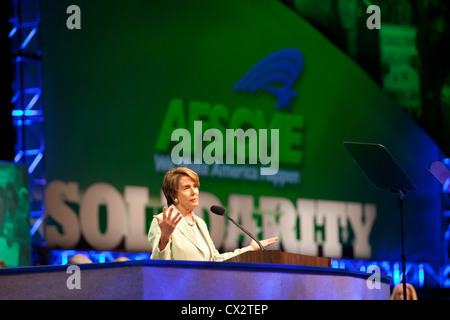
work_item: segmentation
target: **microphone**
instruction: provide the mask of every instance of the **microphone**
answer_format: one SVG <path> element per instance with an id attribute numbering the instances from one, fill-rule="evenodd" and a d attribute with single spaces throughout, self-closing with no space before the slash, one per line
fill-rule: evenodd
<path id="1" fill-rule="evenodd" d="M 213 205 L 210 209 L 211 212 L 217 215 L 223 215 L 225 216 L 233 223 L 238 227 L 246 234 L 256 242 L 262 250 L 266 250 L 262 245 L 258 239 L 240 225 L 225 213 L 225 209 L 223 207 L 219 206 Z"/>

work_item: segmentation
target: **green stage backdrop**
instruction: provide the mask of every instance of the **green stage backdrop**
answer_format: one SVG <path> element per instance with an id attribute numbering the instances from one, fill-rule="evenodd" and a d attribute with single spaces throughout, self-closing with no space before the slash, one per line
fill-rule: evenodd
<path id="1" fill-rule="evenodd" d="M 231 215 L 260 238 L 280 236 L 279 248 L 289 252 L 327 256 L 335 258 L 400 259 L 400 220 L 396 194 L 373 187 L 342 146 L 343 141 L 371 142 L 385 145 L 417 186 L 417 191 L 408 193 L 405 205 L 405 239 L 408 260 L 442 261 L 440 186 L 427 170 L 428 164 L 439 159 L 439 150 L 436 145 L 397 103 L 390 99 L 374 80 L 343 52 L 297 14 L 278 1 L 243 0 L 235 1 L 43 1 L 41 7 L 46 131 L 46 166 L 47 246 L 57 248 L 89 248 L 103 250 L 151 251 L 146 236 L 153 214 L 160 212 L 164 203 L 161 190 L 163 173 L 175 166 L 170 153 L 180 142 L 170 140 L 174 129 L 185 128 L 194 137 L 194 121 L 202 121 L 202 132 L 217 128 L 225 141 L 227 129 L 254 129 L 260 142 L 262 129 L 279 129 L 279 166 L 277 175 L 261 175 L 262 157 L 253 165 L 247 156 L 242 163 L 195 163 L 187 165 L 199 173 L 201 184 L 200 206 L 196 212 L 207 220 L 215 245 L 222 250 L 230 250 L 249 243 L 249 239 L 220 217 L 208 213 L 208 208 L 213 204 L 223 205 Z M 199 154 L 210 144 L 205 140 Z M 185 154 L 193 163 L 195 155 Z M 78 9 L 68 10 L 69 5 L 76 5 Z M 276 141 L 272 134 L 269 143 Z"/>

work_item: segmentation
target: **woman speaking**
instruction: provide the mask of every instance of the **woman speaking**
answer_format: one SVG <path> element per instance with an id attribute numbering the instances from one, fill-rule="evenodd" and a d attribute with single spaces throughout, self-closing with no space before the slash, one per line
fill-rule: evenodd
<path id="1" fill-rule="evenodd" d="M 200 184 L 198 176 L 195 172 L 187 168 L 181 167 L 177 167 L 167 172 L 164 177 L 163 184 L 163 192 L 167 201 L 168 208 L 164 207 L 163 212 L 155 216 L 151 224 L 148 237 L 152 250 L 151 259 L 178 260 L 219 261 L 223 261 L 235 256 L 251 250 L 256 250 L 260 249 L 259 245 L 253 240 L 249 246 L 230 252 L 220 254 L 216 248 L 209 234 L 205 221 L 194 214 L 193 209 L 199 205 L 199 188 Z M 260 241 L 264 247 L 268 246 L 276 242 L 279 238 L 275 237 Z"/>

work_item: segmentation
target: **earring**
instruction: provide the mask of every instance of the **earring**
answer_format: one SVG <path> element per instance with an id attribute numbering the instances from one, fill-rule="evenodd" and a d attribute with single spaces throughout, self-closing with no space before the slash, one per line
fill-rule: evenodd
<path id="1" fill-rule="evenodd" d="M 174 198 L 173 201 L 174 205 L 178 205 L 179 202 L 177 198 Z"/>

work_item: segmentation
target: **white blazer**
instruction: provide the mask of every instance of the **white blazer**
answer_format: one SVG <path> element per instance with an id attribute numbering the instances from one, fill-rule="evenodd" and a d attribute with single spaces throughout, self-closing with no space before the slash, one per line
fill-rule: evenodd
<path id="1" fill-rule="evenodd" d="M 201 245 L 199 244 L 194 232 L 185 219 L 182 219 L 177 225 L 170 238 L 169 242 L 161 252 L 158 247 L 161 233 L 157 220 L 153 218 L 148 235 L 148 240 L 152 248 L 152 252 L 151 259 L 170 260 L 185 260 L 206 261 L 207 253 L 204 252 Z M 250 246 L 248 246 L 234 251 L 221 254 L 216 249 L 208 231 L 205 221 L 195 215 L 195 219 L 198 227 L 205 240 L 210 252 L 211 261 L 223 261 L 248 251 L 255 250 Z M 173 212 L 172 215 L 176 214 L 179 210 L 173 205 L 167 209 L 173 208 Z M 157 216 L 162 218 L 162 212 Z"/>

